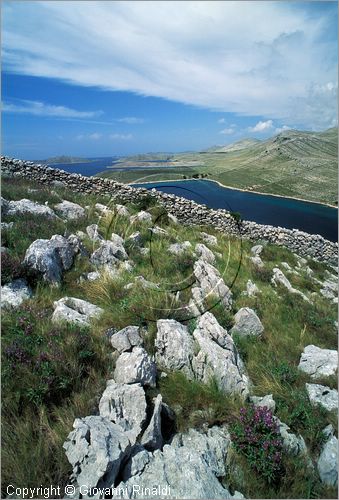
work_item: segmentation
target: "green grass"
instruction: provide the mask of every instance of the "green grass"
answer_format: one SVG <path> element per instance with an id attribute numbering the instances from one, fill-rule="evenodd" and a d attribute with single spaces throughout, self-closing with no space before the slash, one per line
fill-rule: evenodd
<path id="1" fill-rule="evenodd" d="M 220 324 L 228 330 L 232 327 L 234 314 L 242 307 L 252 307 L 264 324 L 264 334 L 260 339 L 234 338 L 253 385 L 252 392 L 257 395 L 272 394 L 277 404 L 276 415 L 294 431 L 302 434 L 313 458 L 318 455 L 322 429 L 329 423 L 337 425 L 333 416 L 309 405 L 305 391 L 305 383 L 311 380 L 297 369 L 302 350 L 308 344 L 337 349 L 337 337 L 334 322 L 337 318 L 336 306 L 320 296 L 313 296 L 311 304 L 281 288 L 273 289 L 271 285 L 272 269 L 284 261 L 295 267 L 296 257 L 285 248 L 267 245 L 261 254 L 266 267 L 258 272 L 249 259 L 252 242 L 236 240 L 211 228 L 173 225 L 165 215 L 156 222 L 168 232 L 166 236 L 151 235 L 147 224 L 130 225 L 128 218 L 112 216 L 99 219 L 94 210 L 95 202 L 109 203 L 106 197 L 84 196 L 58 189 L 54 198 L 40 186 L 25 182 L 3 180 L 3 195 L 8 199 L 33 198 L 26 192 L 28 188 L 40 189 L 35 198 L 41 202 L 50 201 L 52 208 L 58 197 L 89 206 L 86 217 L 76 223 L 66 223 L 60 220 L 52 221 L 37 216 L 5 217 L 4 221 L 14 220 L 14 227 L 3 232 L 3 244 L 8 245 L 11 262 L 5 265 L 6 281 L 21 275 L 20 264 L 28 245 L 36 239 L 85 229 L 88 224 L 98 223 L 102 234 L 109 238 L 112 231 L 126 238 L 134 231 L 141 231 L 143 245 L 152 250 L 152 260 L 131 246 L 126 246 L 134 265 L 131 272 L 124 271 L 116 278 L 105 273 L 99 281 L 79 282 L 82 273 L 95 270 L 86 257 L 77 256 L 72 269 L 64 274 L 60 287 L 50 287 L 33 275 L 34 298 L 26 302 L 15 312 L 3 312 L 2 369 L 3 384 L 2 471 L 4 488 L 15 477 L 17 486 L 64 485 L 71 471 L 61 446 L 71 429 L 74 418 L 95 413 L 107 379 L 112 377 L 113 364 L 110 346 L 105 335 L 107 328 L 121 329 L 129 325 L 141 325 L 147 351 L 153 354 L 157 319 L 172 318 L 185 323 L 192 334 L 197 321 L 182 313 L 191 296 L 190 288 L 184 289 L 177 295 L 172 291 L 175 286 L 181 286 L 192 278 L 193 259 L 190 251 L 179 257 L 168 254 L 168 244 L 190 240 L 193 252 L 196 243 L 201 242 L 200 230 L 216 235 L 219 243 L 212 249 L 222 254 L 215 264 L 234 295 L 232 311 L 227 311 L 211 297 L 208 305 Z M 160 391 L 164 399 L 175 411 L 177 430 L 233 422 L 239 414 L 241 400 L 221 394 L 213 380 L 207 385 L 187 380 L 181 373 L 168 373 L 167 378 L 161 378 L 154 393 Z M 246 462 L 234 452 L 230 461 L 229 485 L 251 498 L 329 498 L 335 496 L 333 490 L 324 488 L 315 474 L 309 474 L 298 459 L 285 458 L 286 477 L 282 478 L 278 488 L 272 489 L 248 468 Z M 85 299 L 103 308 L 103 316 L 85 330 L 64 325 L 56 326 L 51 323 L 53 301 L 67 295 Z M 301 270 L 299 276 L 287 275 L 295 287 L 309 295 L 318 289 Z M 150 196 L 141 204 L 127 206 L 131 214 L 147 208 L 156 220 L 162 212 Z M 139 276 L 161 285 L 161 290 L 143 288 L 140 283 L 130 289 L 124 288 Z M 308 259 L 308 264 L 314 272 L 314 278 L 324 279 L 328 267 Z M 253 298 L 242 295 L 249 278 L 260 288 L 260 294 Z M 93 242 L 86 238 L 85 245 L 89 252 L 93 251 Z M 321 382 L 336 388 L 336 378 Z"/>

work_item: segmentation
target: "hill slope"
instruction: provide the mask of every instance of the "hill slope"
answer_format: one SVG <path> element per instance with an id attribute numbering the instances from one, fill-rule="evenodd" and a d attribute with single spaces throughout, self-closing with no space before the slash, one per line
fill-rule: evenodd
<path id="1" fill-rule="evenodd" d="M 285 131 L 265 141 L 244 140 L 216 150 L 203 153 L 189 153 L 173 155 L 167 165 L 147 170 L 148 180 L 156 181 L 170 179 L 182 179 L 184 175 L 189 178 L 196 174 L 207 174 L 208 178 L 227 186 L 266 193 L 299 198 L 307 200 L 332 204 L 337 204 L 337 175 L 338 147 L 337 143 L 338 129 L 333 128 L 323 132 L 305 132 L 293 130 Z M 113 172 L 102 174 L 109 177 L 117 179 L 121 182 L 134 182 L 143 177 L 143 172 L 139 171 Z"/>

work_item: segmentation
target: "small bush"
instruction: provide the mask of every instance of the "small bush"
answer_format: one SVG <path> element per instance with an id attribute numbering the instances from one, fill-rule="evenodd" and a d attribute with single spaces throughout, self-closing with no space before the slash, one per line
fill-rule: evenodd
<path id="1" fill-rule="evenodd" d="M 242 217 L 240 213 L 239 212 L 235 212 L 231 211 L 230 213 L 231 217 L 232 217 L 236 220 L 234 221 L 240 222 L 242 219 Z"/>
<path id="2" fill-rule="evenodd" d="M 273 418 L 272 411 L 264 407 L 249 406 L 240 409 L 240 416 L 237 422 L 231 426 L 231 437 L 236 450 L 246 457 L 251 467 L 270 484 L 277 482 L 278 478 L 282 471 L 282 441 L 277 423 Z"/>
<path id="3" fill-rule="evenodd" d="M 256 279 L 262 282 L 269 283 L 270 283 L 272 276 L 272 271 L 266 267 L 260 268 L 256 266 L 255 266 L 252 271 L 252 275 L 255 281 Z"/>

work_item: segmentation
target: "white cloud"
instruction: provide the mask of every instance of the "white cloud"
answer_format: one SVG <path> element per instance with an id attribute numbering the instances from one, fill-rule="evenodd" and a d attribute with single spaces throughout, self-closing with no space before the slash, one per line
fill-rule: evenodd
<path id="1" fill-rule="evenodd" d="M 101 115 L 104 113 L 101 111 L 81 111 L 75 110 L 65 106 L 61 106 L 48 104 L 38 101 L 24 100 L 20 100 L 20 104 L 16 104 L 4 102 L 2 105 L 2 111 L 9 113 L 22 113 L 29 114 L 37 116 L 56 117 L 67 118 L 75 118 L 79 119 L 96 117 Z"/>
<path id="2" fill-rule="evenodd" d="M 110 139 L 115 140 L 129 140 L 133 138 L 132 134 L 126 134 L 114 133 L 109 136 Z"/>
<path id="3" fill-rule="evenodd" d="M 291 128 L 291 127 L 284 125 L 281 127 L 277 127 L 275 130 L 276 133 L 280 133 L 284 131 L 290 130 Z"/>
<path id="4" fill-rule="evenodd" d="M 170 1 L 108 2 L 52 2 L 6 2 L 3 7 L 3 69 L 18 73 L 60 79 L 69 83 L 97 87 L 107 90 L 132 91 L 142 95 L 159 97 L 223 112 L 232 112 L 282 121 L 288 125 L 296 124 L 321 128 L 336 118 L 337 68 L 336 64 L 337 40 L 327 35 L 334 16 L 334 9 L 317 9 L 317 16 L 309 15 L 310 3 L 270 2 L 202 2 L 186 1 L 179 4 Z"/>
<path id="5" fill-rule="evenodd" d="M 125 117 L 123 118 L 117 119 L 118 122 L 121 122 L 129 124 L 140 124 L 144 123 L 144 119 L 135 117 Z"/>
<path id="6" fill-rule="evenodd" d="M 273 122 L 272 120 L 268 120 L 266 121 L 260 121 L 253 127 L 249 127 L 248 130 L 250 132 L 265 132 L 271 130 L 273 127 Z"/>
<path id="7" fill-rule="evenodd" d="M 102 134 L 95 132 L 94 133 L 88 134 L 79 134 L 76 136 L 76 140 L 93 140 L 95 141 L 100 139 L 104 136 Z"/>
<path id="8" fill-rule="evenodd" d="M 228 135 L 232 135 L 235 131 L 235 128 L 231 126 L 231 127 L 226 128 L 220 131 L 220 134 Z"/>
<path id="9" fill-rule="evenodd" d="M 226 122 L 225 118 L 222 118 L 217 121 L 219 122 L 217 123 L 222 124 Z"/>
<path id="10" fill-rule="evenodd" d="M 90 138 L 88 139 L 95 140 L 99 140 L 102 136 L 102 134 L 98 133 L 93 133 L 88 136 Z"/>

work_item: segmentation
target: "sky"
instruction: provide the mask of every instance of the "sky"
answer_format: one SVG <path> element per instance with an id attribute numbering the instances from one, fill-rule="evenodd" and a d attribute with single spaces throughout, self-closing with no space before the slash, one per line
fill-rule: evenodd
<path id="1" fill-rule="evenodd" d="M 5 1 L 2 6 L 2 154 L 29 159 L 41 159 L 62 154 L 87 157 L 124 155 L 147 152 L 171 152 L 201 150 L 216 145 L 228 144 L 247 137 L 263 139 L 292 128 L 315 131 L 337 126 L 337 2 L 197 1 Z"/>

